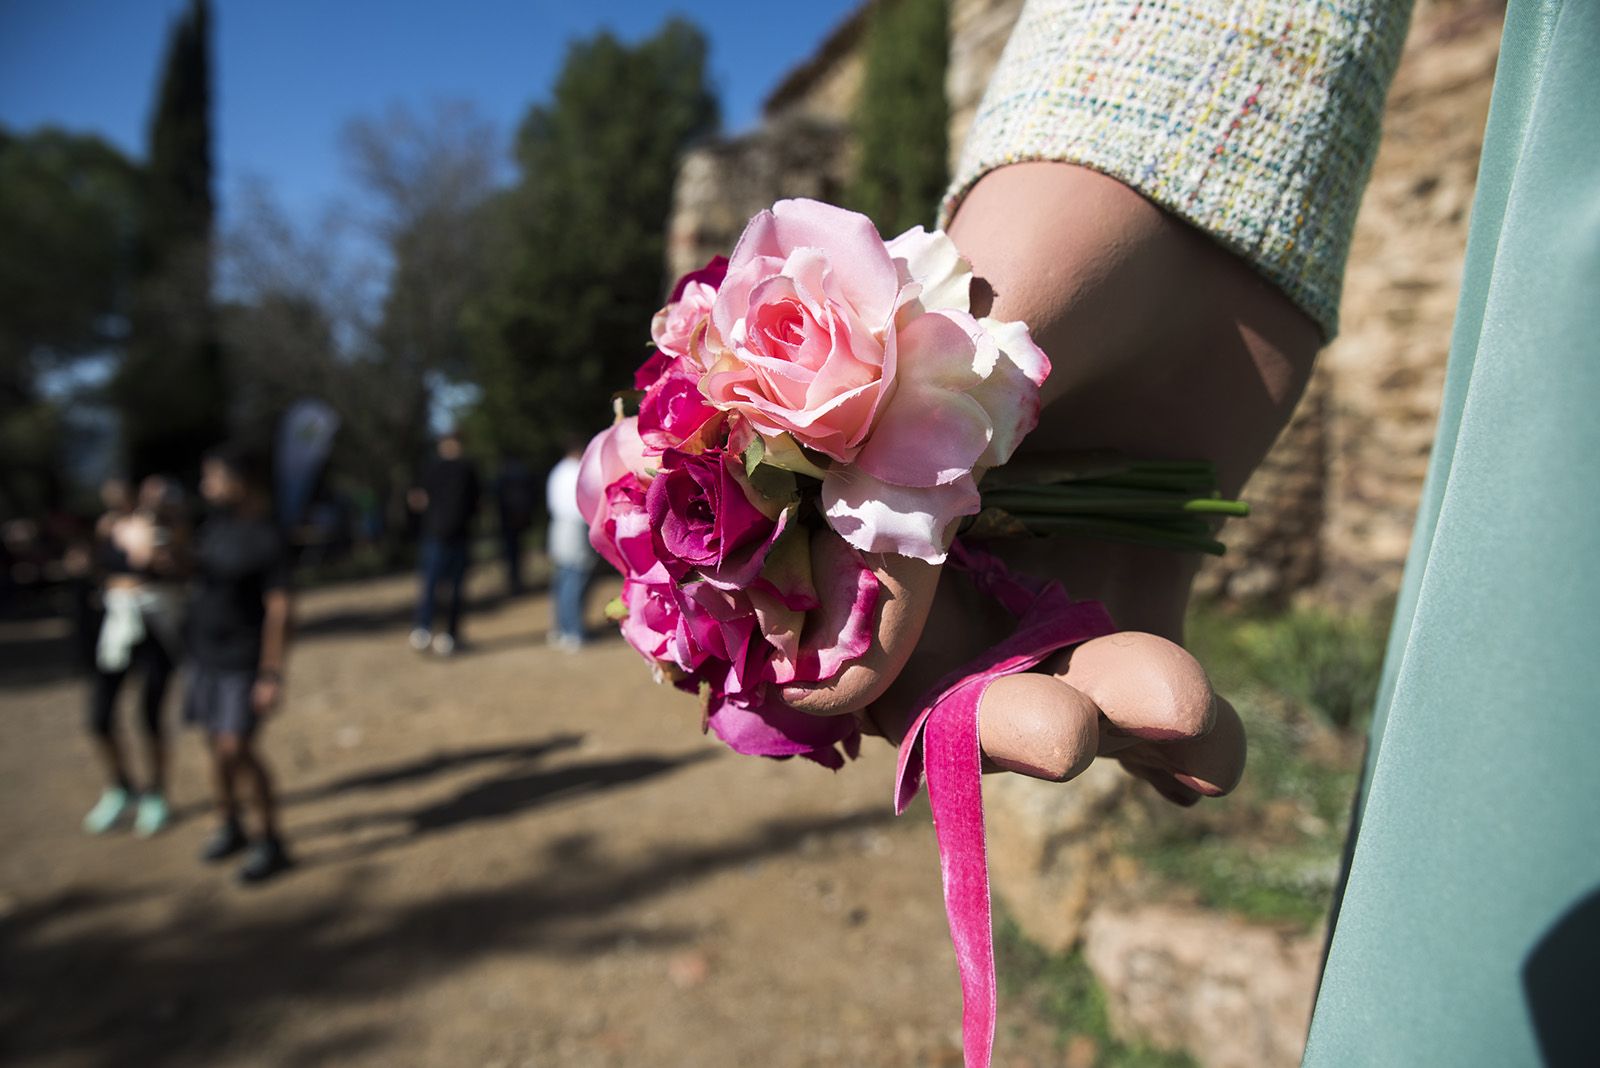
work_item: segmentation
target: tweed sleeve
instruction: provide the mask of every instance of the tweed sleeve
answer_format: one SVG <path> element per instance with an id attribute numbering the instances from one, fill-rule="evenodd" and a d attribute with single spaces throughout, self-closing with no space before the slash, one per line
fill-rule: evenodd
<path id="1" fill-rule="evenodd" d="M 988 171 L 1010 163 L 1040 159 L 1075 163 L 1112 176 L 1241 255 L 1318 322 L 1329 339 L 1336 333 L 1342 279 L 1356 212 L 1376 153 L 1384 102 L 1409 22 L 1411 0 L 1027 0 L 983 98 L 939 216 L 946 225 L 966 192 Z"/>

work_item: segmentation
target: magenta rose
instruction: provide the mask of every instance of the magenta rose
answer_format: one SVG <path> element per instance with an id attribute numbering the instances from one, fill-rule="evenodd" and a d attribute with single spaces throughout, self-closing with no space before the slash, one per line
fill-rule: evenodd
<path id="1" fill-rule="evenodd" d="M 788 511 L 772 516 L 754 501 L 755 492 L 746 485 L 739 459 L 721 451 L 694 454 L 668 449 L 660 457 L 660 469 L 649 490 L 645 502 L 658 553 L 681 578 L 691 569 L 717 587 L 728 589 L 744 587 L 756 579 L 771 548 L 788 523 Z"/>
<path id="2" fill-rule="evenodd" d="M 653 583 L 626 578 L 620 598 L 625 614 L 620 624 L 621 635 L 640 654 L 660 666 L 669 666 L 685 674 L 693 674 L 706 660 L 708 654 L 693 640 L 685 620 L 681 602 L 671 582 Z"/>
<path id="3" fill-rule="evenodd" d="M 708 709 L 706 726 L 734 751 L 744 754 L 780 758 L 799 756 L 835 770 L 842 767 L 846 756 L 853 760 L 859 753 L 861 736 L 858 720 L 852 716 L 813 716 L 796 710 L 781 701 L 769 686 L 739 694 L 713 692 Z"/>
<path id="4" fill-rule="evenodd" d="M 638 427 L 641 439 L 648 450 L 658 453 L 669 448 L 678 448 L 695 438 L 701 448 L 710 442 L 703 440 L 714 427 L 709 425 L 722 414 L 707 402 L 699 387 L 699 376 L 684 369 L 685 361 L 680 360 L 659 378 L 642 399 L 638 419 Z"/>
<path id="5" fill-rule="evenodd" d="M 579 510 L 589 527 L 589 539 L 596 552 L 625 575 L 658 583 L 669 578 L 657 555 L 646 505 L 648 478 L 643 444 L 639 437 L 635 419 L 629 418 L 618 422 L 592 439 L 580 464 L 577 492 Z"/>

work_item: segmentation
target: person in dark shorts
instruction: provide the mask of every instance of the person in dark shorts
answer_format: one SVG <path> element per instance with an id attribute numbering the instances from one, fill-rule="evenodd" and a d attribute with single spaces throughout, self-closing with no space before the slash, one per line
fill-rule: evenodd
<path id="1" fill-rule="evenodd" d="M 409 638 L 412 648 L 420 652 L 430 648 L 440 656 L 450 656 L 457 646 L 463 605 L 463 588 L 468 567 L 472 530 L 480 499 L 480 482 L 476 465 L 464 455 L 460 436 L 452 430 L 439 437 L 437 455 L 426 470 L 420 486 L 410 492 L 412 509 L 421 512 L 420 576 L 421 582 L 413 629 Z M 447 587 L 446 629 L 442 634 L 433 631 L 437 591 L 442 581 Z"/>
<path id="2" fill-rule="evenodd" d="M 280 702 L 290 619 L 290 566 L 284 541 L 272 518 L 265 462 L 253 452 L 225 445 L 205 457 L 200 491 L 214 511 L 200 530 L 195 552 L 196 581 L 189 614 L 189 647 L 192 669 L 184 705 L 185 720 L 205 730 L 220 824 L 203 848 L 201 858 L 214 863 L 249 850 L 238 877 L 247 884 L 268 879 L 291 863 L 278 829 L 273 779 L 258 750 L 260 726 Z M 252 842 L 240 821 L 240 786 L 254 799 L 259 833 Z"/>

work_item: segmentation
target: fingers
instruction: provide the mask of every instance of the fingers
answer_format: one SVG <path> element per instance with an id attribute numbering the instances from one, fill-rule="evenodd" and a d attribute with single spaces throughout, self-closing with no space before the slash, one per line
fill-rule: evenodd
<path id="1" fill-rule="evenodd" d="M 882 695 L 900 673 L 921 638 L 943 567 L 891 553 L 869 558 L 881 585 L 877 609 L 874 642 L 863 657 L 847 665 L 833 680 L 821 685 L 784 687 L 781 699 L 796 709 L 816 715 L 839 715 L 859 712 Z"/>
<path id="2" fill-rule="evenodd" d="M 1040 779 L 1064 782 L 1083 772 L 1097 755 L 1100 711 L 1083 692 L 1053 676 L 1031 672 L 996 678 L 984 693 L 979 709 L 979 740 L 983 752 L 997 767 Z"/>
<path id="3" fill-rule="evenodd" d="M 1120 632 L 1085 642 L 1046 662 L 1045 667 L 1088 696 L 1106 716 L 1110 726 L 1102 742 L 1102 752 L 1113 753 L 1137 741 L 1173 741 L 1203 737 L 1212 728 L 1216 699 L 1207 675 L 1196 659 L 1180 646 L 1157 635 L 1138 632 Z"/>
<path id="4" fill-rule="evenodd" d="M 1246 736 L 1242 722 L 1232 704 L 1219 697 L 1216 701 L 1216 717 L 1212 728 L 1205 736 L 1162 744 L 1143 745 L 1119 757 L 1130 770 L 1137 765 L 1199 796 L 1218 797 L 1231 792 L 1242 778 L 1247 756 Z"/>

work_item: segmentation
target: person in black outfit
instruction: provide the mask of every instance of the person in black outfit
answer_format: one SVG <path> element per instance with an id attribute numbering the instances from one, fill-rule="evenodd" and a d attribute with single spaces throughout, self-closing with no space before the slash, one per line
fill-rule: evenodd
<path id="1" fill-rule="evenodd" d="M 184 704 L 185 720 L 204 729 L 211 759 L 215 795 L 221 823 L 202 851 L 202 860 L 216 862 L 250 848 L 238 877 L 248 883 L 266 880 L 289 865 L 290 859 L 279 832 L 272 777 L 257 745 L 259 727 L 280 703 L 290 622 L 290 563 L 284 539 L 272 519 L 264 461 L 246 450 L 226 445 L 208 455 L 203 463 L 201 491 L 215 511 L 200 530 L 195 556 L 196 582 L 190 606 L 188 647 L 193 667 Z M 239 784 L 248 784 L 255 803 L 260 835 L 251 843 L 240 822 Z"/>
<path id="2" fill-rule="evenodd" d="M 422 512 L 420 555 L 421 586 L 409 644 L 419 652 L 430 648 L 441 657 L 451 655 L 457 646 L 463 605 L 463 588 L 468 567 L 473 521 L 479 506 L 480 484 L 476 465 L 464 455 L 460 436 L 453 431 L 445 433 L 437 443 L 437 456 L 425 471 L 421 486 L 412 491 L 410 498 L 413 509 Z M 445 631 L 437 635 L 433 630 L 437 589 L 442 580 L 449 588 Z"/>
<path id="3" fill-rule="evenodd" d="M 523 539 L 532 524 L 536 505 L 537 487 L 533 473 L 519 458 L 505 453 L 501 458 L 494 486 L 502 550 L 506 572 L 508 596 L 520 596 L 524 591 L 522 571 Z"/>

